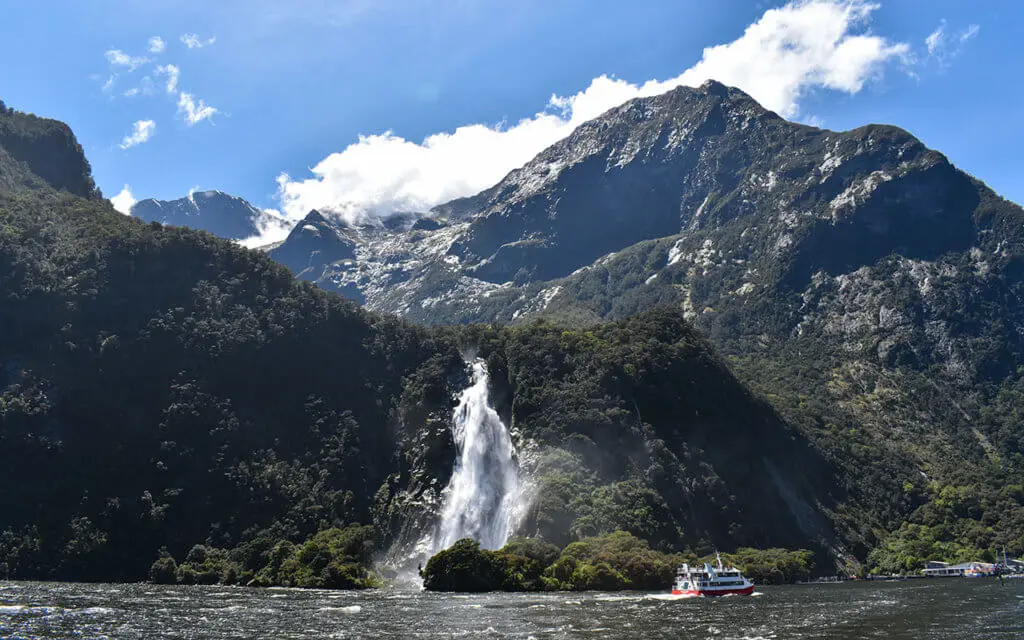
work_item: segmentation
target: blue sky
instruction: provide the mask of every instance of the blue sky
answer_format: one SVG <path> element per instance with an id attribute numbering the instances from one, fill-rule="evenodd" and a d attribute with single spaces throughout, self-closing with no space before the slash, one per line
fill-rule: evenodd
<path id="1" fill-rule="evenodd" d="M 646 81 L 695 78 L 733 67 L 733 82 L 793 119 L 840 130 L 878 121 L 904 127 L 1009 198 L 1024 203 L 1024 71 L 1019 32 L 1024 6 L 1016 1 L 883 0 L 876 6 L 857 0 L 817 0 L 794 3 L 670 0 L 519 0 L 515 2 L 358 0 L 350 2 L 318 0 L 174 1 L 72 0 L 27 2 L 4 0 L 0 25 L 0 98 L 13 107 L 69 122 L 85 148 L 100 188 L 111 197 L 128 184 L 134 197 L 176 198 L 195 188 L 222 190 L 286 213 L 314 205 L 417 206 L 482 186 L 569 130 L 546 120 L 516 132 L 518 122 L 544 112 L 568 125 L 634 95 Z M 844 13 L 841 38 L 830 51 L 851 51 L 866 57 L 850 62 L 841 54 L 822 68 L 805 65 L 779 77 L 780 90 L 765 73 L 747 72 L 744 57 L 763 58 L 747 39 L 696 70 L 706 47 L 736 43 L 753 24 L 763 39 L 785 17 L 789 34 L 814 42 L 830 25 L 799 22 L 815 8 Z M 441 139 L 424 152 L 424 138 L 478 123 L 486 126 Z M 601 75 L 620 80 L 619 84 L 591 85 Z M 841 48 L 848 37 L 865 46 Z M 354 146 L 360 135 L 377 135 Z M 552 94 L 567 99 L 552 105 Z"/>

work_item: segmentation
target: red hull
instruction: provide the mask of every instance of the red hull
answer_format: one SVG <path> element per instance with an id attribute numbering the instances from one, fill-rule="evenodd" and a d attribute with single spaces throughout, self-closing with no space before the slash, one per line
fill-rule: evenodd
<path id="1" fill-rule="evenodd" d="M 697 596 L 713 597 L 717 596 L 734 595 L 752 595 L 755 586 L 751 586 L 739 589 L 703 590 L 689 590 L 685 591 L 677 590 L 672 590 L 672 595 Z"/>

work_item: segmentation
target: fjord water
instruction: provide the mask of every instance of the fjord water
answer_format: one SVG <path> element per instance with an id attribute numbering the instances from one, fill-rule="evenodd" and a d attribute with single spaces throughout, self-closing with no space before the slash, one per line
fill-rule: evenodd
<path id="1" fill-rule="evenodd" d="M 210 638 L 473 638 L 619 638 L 816 639 L 850 638 L 931 639 L 1017 639 L 1024 636 L 1024 581 L 966 580 L 949 579 L 882 583 L 851 583 L 758 588 L 759 597 L 743 597 L 675 599 L 657 594 L 550 593 L 546 594 L 444 594 L 392 589 L 356 592 L 108 584 L 0 583 L 0 638 Z"/>

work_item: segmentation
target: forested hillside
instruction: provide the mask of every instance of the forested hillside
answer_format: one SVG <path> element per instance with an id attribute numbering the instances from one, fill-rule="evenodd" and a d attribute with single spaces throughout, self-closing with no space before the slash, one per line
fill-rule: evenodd
<path id="1" fill-rule="evenodd" d="M 376 487 L 387 474 L 392 451 L 388 415 L 402 390 L 401 379 L 444 348 L 427 333 L 390 318 L 368 315 L 353 304 L 294 280 L 289 271 L 260 255 L 202 233 L 142 224 L 115 212 L 106 201 L 33 184 L 0 192 L 0 294 L 0 386 L 0 470 L 3 486 L 0 547 L 11 574 L 100 579 L 141 577 L 162 545 L 178 550 L 195 542 L 239 539 L 255 528 L 280 527 L 285 535 L 310 533 L 324 523 L 366 517 Z M 19 162 L 0 149 L 4 184 L 32 182 L 31 163 Z M 26 118 L 8 113 L 4 125 L 17 127 Z"/>
<path id="2" fill-rule="evenodd" d="M 513 429 L 524 469 L 538 484 L 537 498 L 522 531 L 560 543 L 625 528 L 662 549 L 756 546 L 809 547 L 842 554 L 846 531 L 834 532 L 829 519 L 845 502 L 831 465 L 765 403 L 742 386 L 678 311 L 654 311 L 620 323 L 570 331 L 544 323 L 507 329 L 484 326 L 427 329 L 363 310 L 355 304 L 303 282 L 269 258 L 203 232 L 146 224 L 118 213 L 96 192 L 81 150 L 65 125 L 4 109 L 0 115 L 0 493 L 0 576 L 89 580 L 142 579 L 163 551 L 182 559 L 195 543 L 226 549 L 257 540 L 306 540 L 320 530 L 358 523 L 371 526 L 377 553 L 431 519 L 431 509 L 452 471 L 454 455 L 450 423 L 456 393 L 468 383 L 463 354 L 473 351 L 488 359 L 495 403 Z M 256 544 L 259 562 L 267 562 L 270 548 Z M 202 566 L 208 556 L 197 551 L 189 561 Z"/>

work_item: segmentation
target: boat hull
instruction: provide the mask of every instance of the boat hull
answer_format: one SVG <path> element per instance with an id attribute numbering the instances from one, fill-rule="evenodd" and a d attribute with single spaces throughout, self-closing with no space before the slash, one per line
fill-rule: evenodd
<path id="1" fill-rule="evenodd" d="M 682 590 L 674 589 L 671 595 L 692 596 L 699 596 L 710 597 L 732 595 L 752 595 L 755 586 L 751 585 L 743 588 L 729 589 L 725 588 L 721 589 L 698 589 Z"/>

